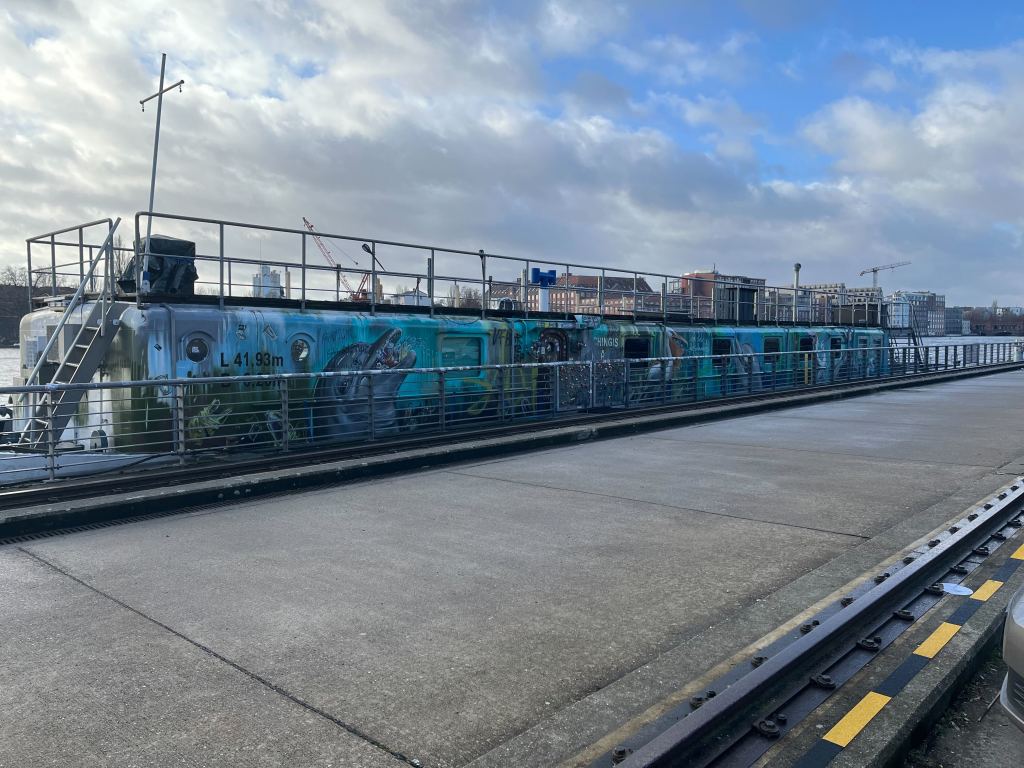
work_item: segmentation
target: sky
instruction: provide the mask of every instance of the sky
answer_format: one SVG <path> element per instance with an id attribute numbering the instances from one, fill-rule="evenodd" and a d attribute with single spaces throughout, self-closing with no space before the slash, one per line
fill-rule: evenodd
<path id="1" fill-rule="evenodd" d="M 129 216 L 147 206 L 155 109 L 141 111 L 138 100 L 156 90 L 161 51 L 168 53 L 168 82 L 185 78 L 185 89 L 165 98 L 156 210 L 293 227 L 305 216 L 327 231 L 673 274 L 708 268 L 789 284 L 794 261 L 803 263 L 802 281 L 865 284 L 861 269 L 908 259 L 912 265 L 879 275 L 885 289 L 935 289 L 951 304 L 1024 305 L 1022 242 L 1024 187 L 1024 7 L 1008 2 L 897 2 L 805 0 L 528 0 L 506 3 L 469 1 L 219 0 L 115 3 L 98 0 L 6 0 L 0 17 L 0 264 L 23 265 L 26 236 L 104 216 Z"/>

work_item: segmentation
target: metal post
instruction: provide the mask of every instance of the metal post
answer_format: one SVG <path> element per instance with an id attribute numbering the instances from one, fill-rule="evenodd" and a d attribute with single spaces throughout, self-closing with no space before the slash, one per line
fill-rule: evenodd
<path id="1" fill-rule="evenodd" d="M 50 236 L 51 260 L 51 295 L 55 297 L 57 296 L 57 277 L 56 268 L 55 245 L 55 239 L 53 235 Z"/>
<path id="2" fill-rule="evenodd" d="M 560 402 L 560 375 L 561 367 L 556 362 L 551 365 L 551 372 L 553 375 L 552 396 L 552 417 L 558 414 Z"/>
<path id="3" fill-rule="evenodd" d="M 488 299 L 488 295 L 486 279 L 486 256 L 484 250 L 480 249 L 478 252 L 480 260 L 482 281 L 481 279 L 481 289 L 480 293 L 481 297 L 481 317 L 482 319 L 486 318 L 486 310 Z"/>
<path id="4" fill-rule="evenodd" d="M 662 306 L 663 322 L 667 324 L 668 306 L 667 308 L 668 294 L 668 281 L 666 277 L 662 282 L 662 291 L 661 302 Z"/>
<path id="5" fill-rule="evenodd" d="M 27 291 L 28 311 L 33 312 L 33 304 L 32 300 L 33 284 L 32 258 L 31 249 L 32 243 L 29 241 L 26 242 L 27 268 L 27 283 L 28 281 Z"/>
<path id="6" fill-rule="evenodd" d="M 283 451 L 288 451 L 290 447 L 290 425 L 288 379 L 279 379 L 281 423 L 281 447 Z"/>
<path id="7" fill-rule="evenodd" d="M 376 315 L 376 309 L 377 263 L 375 253 L 375 242 L 371 241 L 370 247 L 371 263 L 371 283 L 370 287 L 371 307 L 371 315 Z"/>
<path id="8" fill-rule="evenodd" d="M 222 311 L 224 307 L 224 224 L 220 222 L 219 227 L 219 306 Z"/>
<path id="9" fill-rule="evenodd" d="M 637 290 L 638 274 L 634 271 L 634 279 L 632 295 L 632 317 L 635 321 L 636 317 L 636 300 Z"/>
<path id="10" fill-rule="evenodd" d="M 175 451 L 178 455 L 178 464 L 184 464 L 187 447 L 186 441 L 187 439 L 186 429 L 185 406 L 184 393 L 181 385 L 172 385 L 172 394 L 174 405 L 174 416 L 175 436 L 174 445 Z"/>
<path id="11" fill-rule="evenodd" d="M 668 400 L 668 371 L 669 359 L 665 359 L 663 358 L 661 362 L 661 382 L 662 396 L 661 400 L 663 405 L 667 404 Z"/>
<path id="12" fill-rule="evenodd" d="M 434 299 L 434 249 L 431 249 L 430 254 L 427 260 L 427 284 L 428 292 L 429 314 L 432 318 L 435 314 Z"/>
<path id="13" fill-rule="evenodd" d="M 605 293 L 606 273 L 603 268 L 599 277 L 598 304 L 599 310 L 599 314 L 603 316 L 605 313 Z"/>
<path id="14" fill-rule="evenodd" d="M 301 235 L 301 275 L 300 282 L 301 286 L 300 291 L 300 308 L 303 312 L 306 307 L 306 293 L 307 271 L 306 260 L 307 262 L 306 247 L 307 238 L 304 232 Z"/>
<path id="15" fill-rule="evenodd" d="M 154 139 L 154 145 L 146 236 L 141 273 L 136 269 L 137 295 L 137 302 L 141 304 L 141 294 L 149 292 L 149 267 L 150 243 L 154 205 L 159 139 L 162 114 L 162 104 L 164 91 L 183 86 L 184 79 L 167 88 L 164 87 L 165 77 L 166 53 L 161 56 L 160 76 L 158 92 L 139 101 L 144 109 L 145 102 L 153 98 L 157 98 L 157 112 Z"/>
<path id="16" fill-rule="evenodd" d="M 439 427 L 441 432 L 444 432 L 446 428 L 447 416 L 446 412 L 447 408 L 446 385 L 446 380 L 445 373 L 443 370 L 438 373 L 439 399 Z"/>
<path id="17" fill-rule="evenodd" d="M 529 260 L 526 260 L 522 275 L 522 284 L 521 288 L 522 296 L 522 308 L 525 318 L 529 318 L 529 308 L 528 304 L 529 300 L 529 276 L 530 264 Z"/>
<path id="18" fill-rule="evenodd" d="M 506 409 L 505 402 L 505 378 L 506 368 L 503 367 L 498 369 L 497 373 L 498 385 L 498 417 L 499 423 L 505 422 L 505 413 Z"/>
<path id="19" fill-rule="evenodd" d="M 47 425 L 46 429 L 47 437 L 47 470 L 48 480 L 55 480 L 55 470 L 56 466 L 55 455 L 56 436 L 54 433 L 54 415 L 55 405 L 54 400 L 57 394 L 56 389 L 50 389 L 48 393 L 49 397 L 47 401 Z"/>
<path id="20" fill-rule="evenodd" d="M 82 227 L 78 227 L 79 249 L 79 266 L 80 284 L 85 281 L 84 251 L 84 231 Z"/>
<path id="21" fill-rule="evenodd" d="M 588 361 L 589 371 L 589 409 L 593 409 L 595 406 L 596 390 L 596 366 L 594 360 Z"/>
<path id="22" fill-rule="evenodd" d="M 375 421 L 375 403 L 374 386 L 375 376 L 372 374 L 367 375 L 368 389 L 368 428 L 369 440 L 372 441 L 376 438 Z"/>

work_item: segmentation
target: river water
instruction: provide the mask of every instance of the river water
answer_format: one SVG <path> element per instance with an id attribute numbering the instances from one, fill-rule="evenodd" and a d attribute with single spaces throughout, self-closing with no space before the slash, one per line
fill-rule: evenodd
<path id="1" fill-rule="evenodd" d="M 0 348 L 0 386 L 11 386 L 15 377 L 19 375 L 20 371 L 20 350 L 8 348 Z"/>

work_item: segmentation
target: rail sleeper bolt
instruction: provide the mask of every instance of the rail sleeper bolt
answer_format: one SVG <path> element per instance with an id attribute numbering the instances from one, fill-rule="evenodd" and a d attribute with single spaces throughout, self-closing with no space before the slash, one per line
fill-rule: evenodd
<path id="1" fill-rule="evenodd" d="M 846 607 L 852 604 L 856 599 L 852 596 L 844 596 L 840 602 L 841 606 Z"/>
<path id="2" fill-rule="evenodd" d="M 756 668 L 763 664 L 768 658 L 767 656 L 759 655 L 752 658 L 751 661 L 752 666 Z"/>
<path id="3" fill-rule="evenodd" d="M 811 678 L 811 682 L 816 686 L 826 690 L 834 690 L 837 686 L 835 681 L 829 674 L 821 673 L 816 675 Z"/>
<path id="4" fill-rule="evenodd" d="M 1008 521 L 1007 525 L 1013 528 L 1021 528 L 1024 524 L 1019 518 L 1015 518 L 1009 521 Z"/>
<path id="5" fill-rule="evenodd" d="M 1001 542 L 1007 540 L 1007 535 L 1001 531 L 998 531 L 992 534 L 992 538 L 996 540 Z"/>
<path id="6" fill-rule="evenodd" d="M 909 610 L 907 609 L 899 609 L 893 612 L 893 616 L 898 619 L 905 621 L 913 621 L 915 618 L 914 614 Z"/>
<path id="7" fill-rule="evenodd" d="M 929 548 L 933 548 L 939 545 L 941 540 L 937 539 L 933 539 L 928 542 L 928 544 Z"/>
<path id="8" fill-rule="evenodd" d="M 974 554 L 984 557 L 988 556 L 990 553 L 990 549 L 986 546 L 982 545 L 977 547 L 973 550 Z"/>
<path id="9" fill-rule="evenodd" d="M 876 575 L 874 578 L 875 583 L 879 584 L 885 581 L 891 575 L 887 572 Z"/>
<path id="10" fill-rule="evenodd" d="M 712 689 L 713 690 L 709 690 L 705 693 L 705 697 L 708 701 L 709 700 L 713 698 L 717 695 L 716 691 Z"/>
<path id="11" fill-rule="evenodd" d="M 1008 493 L 1004 492 L 1000 494 L 999 494 L 997 498 L 1000 500 L 1002 500 L 1006 498 Z"/>
<path id="12" fill-rule="evenodd" d="M 991 503 L 987 503 L 982 507 L 986 510 L 987 510 L 991 509 L 993 505 Z"/>
<path id="13" fill-rule="evenodd" d="M 874 637 L 863 638 L 857 641 L 857 646 L 860 648 L 867 651 L 876 652 L 880 649 L 881 641 L 881 636 L 872 636 Z"/>
<path id="14" fill-rule="evenodd" d="M 780 724 L 786 724 L 788 720 L 788 716 L 784 713 L 780 712 L 775 715 L 774 719 Z"/>
<path id="15" fill-rule="evenodd" d="M 934 583 L 925 588 L 925 592 L 935 595 L 940 595 L 944 594 L 944 589 L 941 583 Z"/>
<path id="16" fill-rule="evenodd" d="M 960 527 L 956 525 L 954 525 L 949 528 L 949 533 L 954 534 L 960 531 Z"/>
<path id="17" fill-rule="evenodd" d="M 697 695 L 690 698 L 690 706 L 695 710 L 700 708 L 705 701 L 703 696 Z"/>
<path id="18" fill-rule="evenodd" d="M 957 564 L 950 569 L 952 573 L 959 575 L 965 575 L 969 573 L 969 569 L 962 564 Z"/>
<path id="19" fill-rule="evenodd" d="M 763 736 L 770 738 L 778 738 L 781 732 L 776 722 L 770 719 L 761 719 L 755 725 L 755 729 Z"/>
<path id="20" fill-rule="evenodd" d="M 978 515 L 978 513 L 970 513 L 967 518 L 969 521 L 973 521 L 977 519 Z"/>
<path id="21" fill-rule="evenodd" d="M 908 565 L 913 562 L 914 562 L 915 558 L 910 555 L 908 555 L 903 558 L 903 563 Z"/>
<path id="22" fill-rule="evenodd" d="M 632 751 L 623 746 L 616 746 L 612 752 L 612 765 L 617 765 L 623 762 Z"/>

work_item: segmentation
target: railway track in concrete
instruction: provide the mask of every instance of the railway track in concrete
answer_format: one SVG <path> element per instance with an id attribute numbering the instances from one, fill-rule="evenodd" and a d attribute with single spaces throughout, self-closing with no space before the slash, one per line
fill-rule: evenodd
<path id="1" fill-rule="evenodd" d="M 766 755 L 790 734 L 798 732 L 810 716 L 924 618 L 947 594 L 967 597 L 890 675 L 872 687 L 836 724 L 799 755 L 789 754 L 777 763 L 812 768 L 830 764 L 883 708 L 921 671 L 982 606 L 1024 563 L 1024 476 L 1020 478 L 884 570 L 830 604 L 711 683 L 706 690 L 642 723 L 636 722 L 600 741 L 572 765 L 600 767 L 645 768 L 722 766 L 732 768 L 763 764 Z M 972 589 L 962 586 L 1000 555 L 1003 561 Z"/>

